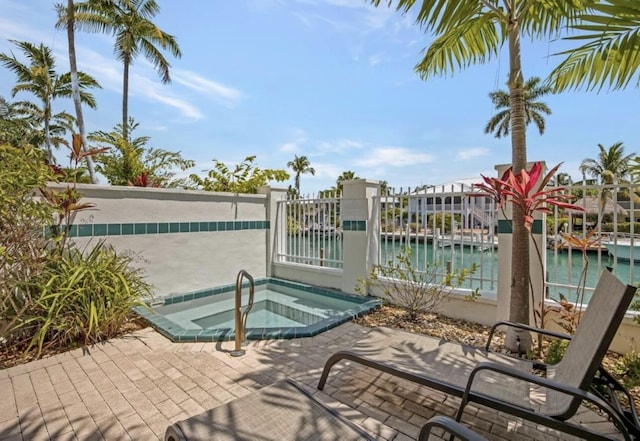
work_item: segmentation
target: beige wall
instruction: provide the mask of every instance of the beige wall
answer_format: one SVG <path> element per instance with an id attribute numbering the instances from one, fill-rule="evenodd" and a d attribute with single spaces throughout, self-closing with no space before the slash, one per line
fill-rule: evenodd
<path id="1" fill-rule="evenodd" d="M 153 284 L 155 295 L 180 293 L 232 283 L 240 269 L 245 269 L 255 278 L 266 277 L 268 231 L 266 214 L 267 195 L 241 195 L 188 190 L 80 185 L 77 189 L 84 195 L 83 202 L 94 202 L 97 208 L 77 213 L 74 224 L 80 229 L 88 225 L 120 225 L 120 235 L 96 235 L 73 238 L 81 247 L 104 239 L 120 251 L 129 250 L 139 256 L 137 264 L 145 269 L 147 280 Z M 215 223 L 232 221 L 232 231 L 202 231 L 167 233 L 123 234 L 124 224 L 161 223 Z M 234 221 L 254 222 L 244 229 Z M 259 228 L 255 222 L 262 222 Z"/>

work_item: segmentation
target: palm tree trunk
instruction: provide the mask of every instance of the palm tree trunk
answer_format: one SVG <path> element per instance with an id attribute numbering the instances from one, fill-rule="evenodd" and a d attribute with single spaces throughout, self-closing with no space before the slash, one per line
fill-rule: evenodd
<path id="1" fill-rule="evenodd" d="M 124 62 L 123 75 L 123 87 L 122 110 L 122 115 L 123 119 L 122 123 L 123 133 L 124 140 L 128 140 L 128 128 L 127 124 L 128 120 L 128 90 L 129 86 L 128 82 L 129 76 L 129 70 L 130 60 L 128 56 L 125 56 Z"/>
<path id="2" fill-rule="evenodd" d="M 47 151 L 49 164 L 54 164 L 54 159 L 51 142 L 50 135 L 50 124 L 51 114 L 50 101 L 45 100 L 43 101 L 44 115 L 43 119 L 44 125 L 45 144 Z"/>
<path id="3" fill-rule="evenodd" d="M 86 137 L 86 131 L 84 123 L 77 70 L 77 64 L 76 60 L 74 26 L 75 26 L 74 9 L 74 0 L 67 0 L 67 31 L 71 81 L 72 93 L 76 115 L 76 120 L 82 141 L 82 148 L 84 152 L 88 151 L 88 145 Z M 93 160 L 90 156 L 86 156 L 85 159 L 89 175 L 92 183 L 97 185 L 98 181 L 95 174 L 95 170 Z"/>
<path id="4" fill-rule="evenodd" d="M 514 3 L 508 30 L 509 36 L 510 71 L 509 82 L 511 113 L 511 122 L 512 160 L 513 173 L 517 173 L 526 168 L 527 161 L 526 154 L 526 134 L 524 100 L 524 80 L 522 72 L 521 61 L 520 33 L 518 19 L 516 12 L 516 3 Z M 529 319 L 530 264 L 529 257 L 529 234 L 524 225 L 524 214 L 521 208 L 514 204 L 512 216 L 512 250 L 511 273 L 510 321 L 529 324 Z M 505 346 L 509 351 L 524 353 L 531 348 L 531 335 L 527 332 L 519 332 L 512 329 L 507 334 Z"/>

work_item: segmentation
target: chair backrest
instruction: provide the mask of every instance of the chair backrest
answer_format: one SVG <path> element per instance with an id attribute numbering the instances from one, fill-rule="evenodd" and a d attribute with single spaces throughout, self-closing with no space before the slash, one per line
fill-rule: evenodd
<path id="1" fill-rule="evenodd" d="M 585 312 L 581 318 L 577 329 L 560 363 L 556 366 L 554 380 L 585 390 L 589 387 L 607 351 L 632 300 L 636 290 L 634 286 L 624 284 L 607 268 L 601 275 Z M 564 394 L 553 392 L 548 395 L 548 404 L 553 404 L 555 416 L 562 419 L 567 419 L 574 415 L 580 405 L 581 399 L 572 398 Z"/>

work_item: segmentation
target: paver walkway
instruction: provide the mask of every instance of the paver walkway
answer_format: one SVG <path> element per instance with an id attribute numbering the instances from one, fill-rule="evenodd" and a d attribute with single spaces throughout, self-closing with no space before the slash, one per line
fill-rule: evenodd
<path id="1" fill-rule="evenodd" d="M 234 343 L 173 343 L 149 328 L 84 350 L 80 349 L 0 371 L 0 440 L 161 440 L 167 425 L 247 394 L 283 378 L 295 378 L 314 389 L 327 356 L 369 333 L 368 329 L 352 323 L 347 323 L 313 338 L 250 342 L 245 356 L 233 359 L 228 353 Z M 324 392 L 348 407 L 344 414 L 383 440 L 403 441 L 417 438 L 421 426 L 432 416 L 438 414 L 454 415 L 459 400 L 374 370 L 354 366 L 330 377 Z M 506 417 L 486 409 L 469 406 L 463 421 L 493 440 L 557 440 L 552 431 Z"/>

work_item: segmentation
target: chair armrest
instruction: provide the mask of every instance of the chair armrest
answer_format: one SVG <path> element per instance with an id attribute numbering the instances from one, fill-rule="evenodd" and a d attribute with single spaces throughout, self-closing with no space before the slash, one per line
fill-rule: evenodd
<path id="1" fill-rule="evenodd" d="M 483 371 L 492 371 L 505 376 L 522 380 L 531 383 L 588 401 L 598 407 L 609 416 L 617 428 L 622 432 L 626 439 L 631 439 L 625 427 L 626 427 L 619 413 L 608 403 L 599 397 L 587 391 L 546 378 L 512 368 L 512 367 L 492 362 L 481 362 L 470 373 L 456 420 L 459 420 L 462 415 L 463 409 L 470 400 L 473 401 L 474 396 L 471 392 L 473 383 L 477 374 Z M 522 408 L 520 406 L 505 401 L 504 403 L 513 407 Z M 483 394 L 481 395 L 497 401 L 499 399 Z"/>
<path id="2" fill-rule="evenodd" d="M 465 441 L 487 441 L 487 439 L 449 417 L 441 415 L 430 418 L 422 428 L 419 435 L 418 441 L 428 441 L 432 429 L 437 427 L 445 430 L 445 432 L 452 434 L 458 439 Z"/>
<path id="3" fill-rule="evenodd" d="M 570 340 L 573 338 L 571 336 L 563 333 L 558 332 L 540 328 L 528 325 L 515 322 L 507 321 L 498 321 L 491 328 L 485 349 L 489 352 L 492 338 L 495 332 L 498 327 L 503 326 L 521 329 L 565 340 Z"/>

